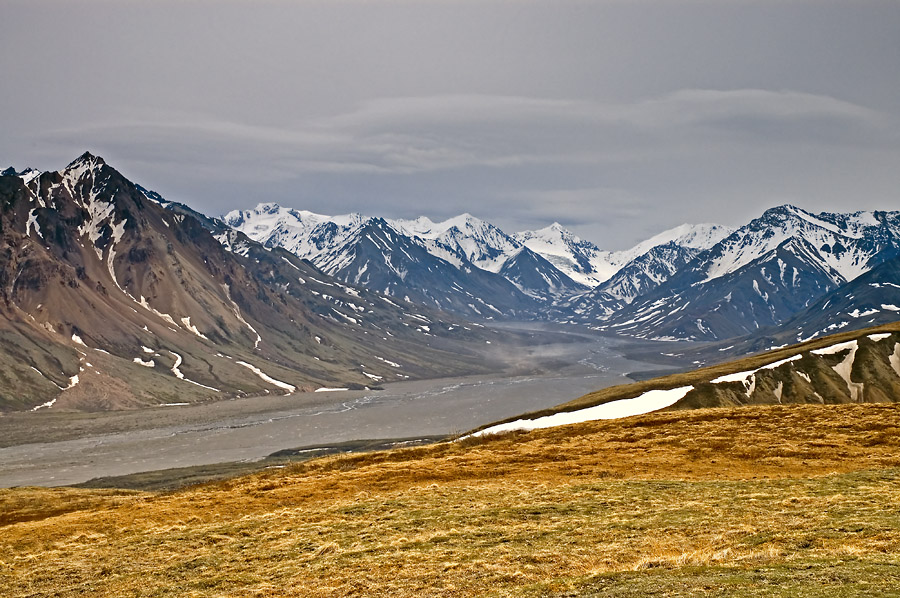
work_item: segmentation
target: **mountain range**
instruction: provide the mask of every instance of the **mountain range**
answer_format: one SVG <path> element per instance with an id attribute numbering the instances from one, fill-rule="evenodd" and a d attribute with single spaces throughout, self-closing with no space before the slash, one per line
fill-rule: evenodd
<path id="1" fill-rule="evenodd" d="M 361 387 L 389 381 L 481 371 L 493 367 L 483 354 L 471 351 L 472 343 L 482 346 L 497 335 L 438 311 L 335 280 L 284 249 L 269 250 L 238 232 L 177 204 L 160 203 L 160 198 L 133 184 L 98 157 L 86 153 L 60 171 L 11 173 L 0 176 L 0 389 L 0 409 L 72 408 L 90 410 L 204 401 L 262 393 L 283 393 L 327 387 Z"/>
<path id="2" fill-rule="evenodd" d="M 813 213 L 788 205 L 773 208 L 740 228 L 709 224 L 678 226 L 624 251 L 606 252 L 555 223 L 541 230 L 506 234 L 495 226 L 466 214 L 437 223 L 423 217 L 413 220 L 392 220 L 355 214 L 331 217 L 261 203 L 253 210 L 234 211 L 223 217 L 224 222 L 268 247 L 283 247 L 345 282 L 377 288 L 389 294 L 448 309 L 466 317 L 548 319 L 564 323 L 579 322 L 600 330 L 642 339 L 708 341 L 766 333 L 799 315 L 825 296 L 900 255 L 900 212 Z M 896 305 L 886 295 L 883 305 Z M 889 296 L 891 286 L 878 287 Z M 892 269 L 878 270 L 888 276 Z"/>
<path id="3" fill-rule="evenodd" d="M 0 177 L 0 337 L 1 408 L 39 408 L 46 404 L 92 409 L 207 400 L 245 394 L 370 385 L 393 380 L 486 370 L 492 367 L 473 346 L 489 342 L 497 333 L 470 321 L 527 320 L 582 324 L 600 332 L 653 341 L 706 341 L 723 350 L 738 346 L 757 350 L 896 320 L 900 311 L 900 212 L 813 213 L 788 205 L 775 207 L 737 229 L 713 224 L 681 225 L 623 251 L 605 251 L 555 223 L 543 229 L 510 234 L 467 213 L 438 223 L 426 217 L 402 220 L 356 214 L 327 216 L 266 203 L 212 218 L 131 182 L 97 156 L 86 153 L 58 172 L 6 169 Z"/>

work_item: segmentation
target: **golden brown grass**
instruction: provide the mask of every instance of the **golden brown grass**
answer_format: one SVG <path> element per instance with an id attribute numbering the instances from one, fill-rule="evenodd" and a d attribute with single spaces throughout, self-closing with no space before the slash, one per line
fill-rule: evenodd
<path id="1" fill-rule="evenodd" d="M 645 595 L 654 591 L 691 596 L 699 579 L 712 588 L 764 588 L 766 584 L 732 581 L 765 569 L 769 579 L 793 567 L 836 566 L 810 583 L 823 585 L 839 571 L 859 583 L 889 579 L 900 556 L 900 405 L 846 405 L 838 406 L 779 406 L 663 413 L 427 447 L 328 458 L 168 494 L 46 489 L 0 490 L 0 594 L 5 596 L 401 596 Z"/>

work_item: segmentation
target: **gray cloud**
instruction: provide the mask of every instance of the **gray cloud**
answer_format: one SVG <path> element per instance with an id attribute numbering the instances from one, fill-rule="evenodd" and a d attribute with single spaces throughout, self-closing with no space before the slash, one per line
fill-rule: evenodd
<path id="1" fill-rule="evenodd" d="M 269 176 L 292 179 L 298 172 L 331 173 L 408 174 L 469 167 L 514 167 L 532 164 L 589 164 L 635 160 L 715 142 L 736 147 L 763 143 L 770 147 L 782 144 L 807 144 L 811 138 L 820 143 L 871 143 L 896 138 L 896 126 L 888 116 L 864 107 L 826 97 L 800 93 L 757 90 L 681 90 L 661 98 L 622 104 L 498 96 L 442 96 L 374 99 L 353 112 L 301 124 L 294 128 L 250 125 L 213 119 L 202 115 L 159 118 L 155 120 L 108 122 L 49 132 L 45 137 L 53 143 L 73 143 L 89 138 L 105 145 L 137 138 L 155 154 L 166 148 L 191 146 L 223 148 L 209 156 L 221 159 L 221 153 L 262 166 Z M 224 175 L 243 179 L 248 173 L 233 169 Z M 831 139 L 822 139 L 822 131 L 830 133 Z"/>
<path id="2" fill-rule="evenodd" d="M 86 148 L 102 154 L 125 175 L 211 214 L 268 200 L 328 213 L 354 211 L 400 217 L 424 214 L 439 218 L 467 211 L 510 229 L 543 226 L 557 220 L 601 245 L 618 248 L 685 221 L 719 221 L 735 225 L 784 200 L 812 209 L 896 208 L 900 171 L 900 81 L 895 75 L 900 56 L 894 25 L 900 21 L 900 4 L 879 2 L 677 2 L 673 0 L 522 2 L 447 0 L 440 2 L 201 2 L 32 1 L 7 3 L 0 26 L 0 65 L 8 91 L 0 100 L 0 161 L 56 169 Z"/>

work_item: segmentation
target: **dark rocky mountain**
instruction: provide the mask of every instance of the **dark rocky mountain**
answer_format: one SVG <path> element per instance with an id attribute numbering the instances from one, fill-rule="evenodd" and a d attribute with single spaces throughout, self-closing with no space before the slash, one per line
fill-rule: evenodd
<path id="1" fill-rule="evenodd" d="M 544 302 L 556 297 L 568 297 L 576 293 L 584 292 L 587 288 L 576 282 L 556 268 L 544 258 L 526 247 L 522 248 L 507 258 L 499 271 L 500 275 L 511 282 L 524 293 Z"/>
<path id="2" fill-rule="evenodd" d="M 56 409 L 100 409 L 212 400 L 255 393 L 279 393 L 333 386 L 376 384 L 383 381 L 475 371 L 491 366 L 467 348 L 467 338 L 484 344 L 485 333 L 436 312 L 338 282 L 285 250 L 269 250 L 235 231 L 221 229 L 217 241 L 215 221 L 196 218 L 187 207 L 163 206 L 98 157 L 86 153 L 61 171 L 0 176 L 0 390 L 0 409 L 31 409 L 49 405 Z"/>
<path id="3" fill-rule="evenodd" d="M 696 340 L 715 340 L 748 335 L 764 327 L 781 325 L 828 293 L 835 290 L 881 263 L 900 254 L 900 212 L 886 212 L 813 215 L 792 206 L 782 206 L 770 210 L 708 250 L 700 253 L 663 284 L 608 319 L 601 328 L 641 338 Z"/>
<path id="4" fill-rule="evenodd" d="M 412 221 L 394 221 L 355 214 L 332 217 L 283 208 L 274 204 L 260 204 L 255 210 L 233 211 L 223 218 L 227 224 L 270 247 L 281 247 L 309 260 L 324 272 L 350 284 L 359 285 L 402 299 L 455 313 L 470 318 L 506 318 L 535 319 L 547 298 L 540 295 L 541 289 L 549 289 L 551 284 L 541 280 L 538 288 L 520 287 L 498 273 L 484 268 L 493 265 L 499 270 L 514 242 L 497 229 L 466 214 L 439 227 L 427 219 Z M 562 286 L 565 279 L 556 273 Z M 520 274 L 511 266 L 513 275 Z"/>
<path id="5" fill-rule="evenodd" d="M 882 263 L 871 270 L 823 297 L 783 324 L 782 336 L 800 341 L 819 337 L 839 331 L 852 330 L 894 322 L 900 320 L 900 257 L 896 257 Z"/>
<path id="6" fill-rule="evenodd" d="M 393 297 L 474 318 L 515 317 L 533 319 L 538 308 L 538 302 L 501 276 L 478 268 L 463 258 L 458 267 L 432 254 L 419 243 L 398 231 L 383 218 L 369 218 L 338 245 L 334 246 L 317 256 L 315 264 L 325 272 L 338 279 L 380 291 Z"/>

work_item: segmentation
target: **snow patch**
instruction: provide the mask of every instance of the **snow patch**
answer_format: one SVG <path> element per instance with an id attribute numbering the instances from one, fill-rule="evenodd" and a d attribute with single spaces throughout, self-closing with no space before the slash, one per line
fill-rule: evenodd
<path id="1" fill-rule="evenodd" d="M 220 390 L 197 382 L 186 378 L 179 368 L 179 367 L 183 361 L 182 357 L 178 354 L 172 351 L 167 351 L 177 360 L 171 369 L 171 370 L 175 376 L 179 379 L 197 386 L 218 392 L 222 392 Z"/>
<path id="2" fill-rule="evenodd" d="M 766 365 L 760 367 L 759 369 L 774 369 L 782 365 L 802 358 L 802 354 L 798 354 L 788 358 Z"/>
<path id="3" fill-rule="evenodd" d="M 32 209 L 29 214 L 29 217 L 26 226 L 26 235 L 30 235 L 30 231 L 33 227 L 37 236 L 43 239 L 39 224 L 37 221 L 37 216 L 36 209 Z"/>
<path id="4" fill-rule="evenodd" d="M 376 359 L 392 367 L 399 368 L 403 367 L 398 363 L 385 359 L 379 356 L 375 356 L 375 360 Z"/>
<path id="5" fill-rule="evenodd" d="M 256 339 L 254 343 L 254 349 L 257 349 L 262 339 L 258 332 L 245 320 L 241 314 L 239 306 L 233 300 L 231 297 L 230 289 L 227 285 L 223 285 L 227 296 L 232 305 L 234 315 L 241 322 L 252 332 L 256 335 Z"/>
<path id="6" fill-rule="evenodd" d="M 721 376 L 714 379 L 709 382 L 713 384 L 733 382 L 744 382 L 745 380 L 756 372 L 756 370 L 752 370 L 750 371 L 745 371 Z"/>
<path id="7" fill-rule="evenodd" d="M 186 329 L 198 336 L 206 340 L 210 340 L 206 336 L 199 331 L 196 327 L 192 325 L 190 321 L 190 317 L 182 317 L 181 321 Z"/>
<path id="8" fill-rule="evenodd" d="M 286 390 L 290 393 L 296 392 L 296 387 L 281 381 L 272 378 L 264 373 L 258 368 L 244 361 L 236 361 L 236 363 L 251 370 L 259 377 L 265 381 L 278 387 Z"/>
<path id="9" fill-rule="evenodd" d="M 854 309 L 854 311 L 848 313 L 849 317 L 858 318 L 864 317 L 878 313 L 879 310 L 875 309 L 870 309 L 865 311 L 861 311 L 858 309 Z"/>
<path id="10" fill-rule="evenodd" d="M 824 348 L 810 351 L 812 354 L 821 355 L 829 355 L 839 353 L 845 350 L 851 349 L 855 353 L 857 346 L 857 341 L 855 340 L 840 343 Z"/>
<path id="11" fill-rule="evenodd" d="M 691 385 L 667 390 L 650 390 L 635 398 L 620 400 L 575 411 L 559 413 L 531 420 L 527 419 L 522 419 L 490 427 L 475 433 L 471 436 L 478 436 L 516 430 L 530 430 L 547 428 L 602 419 L 615 419 L 648 413 L 671 406 L 686 396 L 695 387 Z"/>
<path id="12" fill-rule="evenodd" d="M 139 357 L 134 357 L 133 362 L 138 364 L 142 366 L 151 368 L 155 367 L 155 363 L 152 359 L 148 361 L 144 361 L 143 359 Z"/>
<path id="13" fill-rule="evenodd" d="M 783 382 L 779 380 L 776 387 L 773 392 L 777 399 L 780 404 L 782 400 L 783 390 Z"/>
<path id="14" fill-rule="evenodd" d="M 882 333 L 880 334 L 872 334 L 868 335 L 868 338 L 874 342 L 877 342 L 885 339 L 891 337 L 892 333 Z"/>
<path id="15" fill-rule="evenodd" d="M 889 356 L 889 361 L 892 367 L 899 377 L 900 375 L 900 343 L 896 343 L 893 354 Z"/>
<path id="16" fill-rule="evenodd" d="M 174 326 L 178 326 L 174 319 L 169 315 L 158 311 L 150 306 L 145 297 L 141 294 L 139 304 L 143 307 Z"/>

